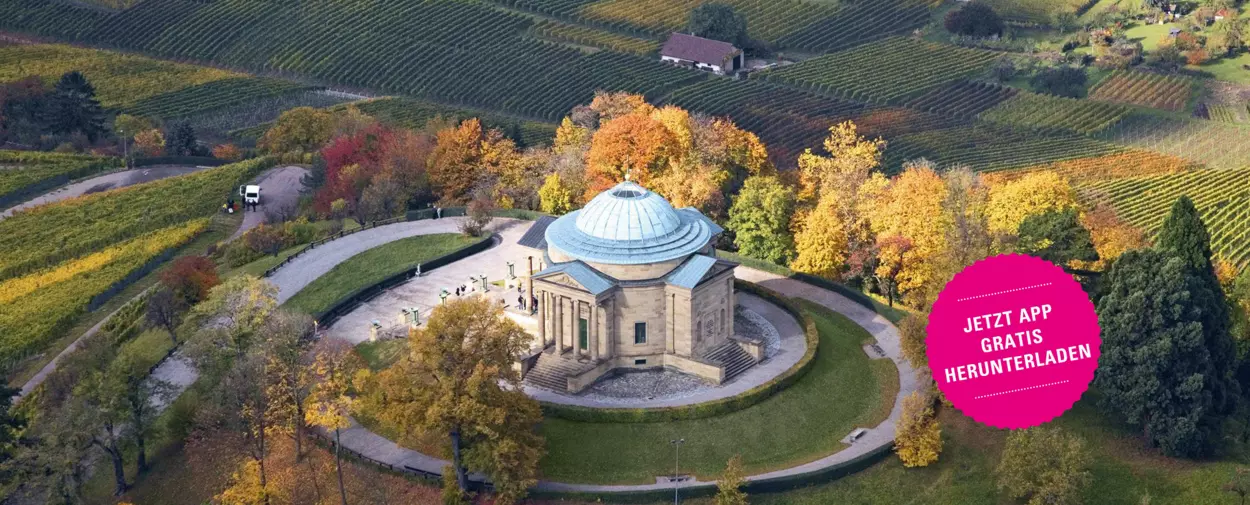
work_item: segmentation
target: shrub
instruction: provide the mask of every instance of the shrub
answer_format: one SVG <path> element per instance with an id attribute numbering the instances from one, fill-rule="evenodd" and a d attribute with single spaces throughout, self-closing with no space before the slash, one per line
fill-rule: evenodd
<path id="1" fill-rule="evenodd" d="M 953 33 L 981 37 L 987 37 L 997 35 L 1001 35 L 1004 29 L 1004 23 L 997 13 L 989 6 L 978 2 L 973 2 L 950 12 L 946 15 L 944 24 L 947 30 Z"/>
<path id="2" fill-rule="evenodd" d="M 1035 91 L 1054 95 L 1075 98 L 1083 96 L 1087 79 L 1087 74 L 1083 68 L 1063 65 L 1039 70 L 1030 80 L 1030 85 Z"/>
<path id="3" fill-rule="evenodd" d="M 219 145 L 213 148 L 212 153 L 213 157 L 225 160 L 236 161 L 242 158 L 242 151 L 235 145 L 227 143 Z"/>

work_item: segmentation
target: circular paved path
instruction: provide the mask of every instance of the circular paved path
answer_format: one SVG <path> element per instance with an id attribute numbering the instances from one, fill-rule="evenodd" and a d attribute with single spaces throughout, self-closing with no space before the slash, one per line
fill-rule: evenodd
<path id="1" fill-rule="evenodd" d="M 867 433 L 851 445 L 819 460 L 782 470 L 749 476 L 746 480 L 757 480 L 808 473 L 842 463 L 892 443 L 896 422 L 901 416 L 903 397 L 921 388 L 912 367 L 900 354 L 898 330 L 882 316 L 832 291 L 769 273 L 739 266 L 734 273 L 738 278 L 761 285 L 787 296 L 806 299 L 846 316 L 872 334 L 888 359 L 894 361 L 899 374 L 900 391 L 888 418 L 877 426 L 868 428 Z M 339 263 L 363 251 L 388 242 L 415 235 L 455 231 L 459 218 L 400 223 L 363 231 L 329 243 L 305 254 L 276 272 L 269 280 L 279 287 L 279 302 L 285 300 Z M 410 449 L 399 447 L 396 443 L 366 429 L 353 421 L 353 425 L 340 433 L 343 446 L 375 460 L 402 468 L 406 467 L 439 474 L 448 462 Z M 633 485 L 593 485 L 540 481 L 536 488 L 545 491 L 597 493 L 662 490 L 674 488 L 672 483 Z M 511 220 L 495 220 L 506 236 L 522 234 L 530 223 Z M 441 268 L 447 269 L 476 270 L 464 266 L 474 264 L 474 256 Z M 690 481 L 679 484 L 682 488 L 708 485 L 708 482 Z M 502 248 L 516 241 L 505 239 Z"/>

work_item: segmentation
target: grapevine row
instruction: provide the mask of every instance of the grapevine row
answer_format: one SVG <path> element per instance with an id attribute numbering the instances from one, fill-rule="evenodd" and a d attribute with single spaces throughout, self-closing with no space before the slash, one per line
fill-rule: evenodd
<path id="1" fill-rule="evenodd" d="M 1126 106 L 1024 92 L 980 114 L 981 119 L 1002 123 L 1041 129 L 1060 129 L 1082 134 L 1092 134 L 1110 127 L 1124 118 L 1130 112 Z"/>
<path id="2" fill-rule="evenodd" d="M 993 52 L 933 43 L 906 38 L 893 38 L 844 51 L 825 55 L 796 64 L 756 73 L 752 77 L 804 88 L 849 99 L 883 103 L 900 102 L 934 88 L 943 86 L 960 79 L 983 73 L 998 56 Z"/>
<path id="3" fill-rule="evenodd" d="M 1090 93 L 1089 99 L 1157 108 L 1172 111 L 1179 111 L 1184 107 L 1190 96 L 1194 85 L 1191 79 L 1181 76 L 1167 76 L 1128 70 L 1121 70 L 1104 79 Z"/>
<path id="4" fill-rule="evenodd" d="M 990 83 L 969 81 L 961 81 L 944 88 L 936 89 L 907 103 L 906 107 L 928 112 L 945 115 L 971 118 L 1015 96 L 1018 90 L 1014 88 Z"/>

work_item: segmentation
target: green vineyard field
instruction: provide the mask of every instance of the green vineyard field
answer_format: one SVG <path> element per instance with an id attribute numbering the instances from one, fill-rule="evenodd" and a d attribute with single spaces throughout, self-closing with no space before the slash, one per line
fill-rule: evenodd
<path id="1" fill-rule="evenodd" d="M 1086 185 L 1080 191 L 1089 199 L 1110 203 L 1121 218 L 1153 233 L 1162 225 L 1174 201 L 1182 195 L 1188 195 L 1198 208 L 1211 235 L 1212 249 L 1218 255 L 1243 267 L 1250 264 L 1250 168 L 1224 170 L 1214 169 L 1191 170 L 1183 173 L 1114 180 Z"/>
<path id="2" fill-rule="evenodd" d="M 982 82 L 960 81 L 943 88 L 936 89 L 907 103 L 906 107 L 933 113 L 952 116 L 971 118 L 1015 96 L 1020 91 L 1015 88 Z"/>
<path id="3" fill-rule="evenodd" d="M 302 92 L 313 88 L 289 81 L 269 78 L 249 77 L 224 79 L 186 88 L 136 101 L 133 105 L 125 108 L 125 112 L 142 116 L 158 117 L 164 119 L 180 118 L 274 97 Z"/>
<path id="4" fill-rule="evenodd" d="M 1127 107 L 1121 105 L 1031 93 L 1021 92 L 1012 98 L 980 114 L 980 119 L 1030 128 L 1064 130 L 1081 134 L 1093 134 L 1113 126 L 1127 115 L 1130 111 Z"/>
<path id="5" fill-rule="evenodd" d="M 0 209 L 19 202 L 11 200 L 20 196 L 27 196 L 31 188 L 51 189 L 47 183 L 59 180 L 65 181 L 120 166 L 120 159 L 82 155 L 0 150 Z"/>
<path id="6" fill-rule="evenodd" d="M 981 172 L 987 172 L 1123 152 L 1123 147 L 1077 135 L 1041 134 L 1035 131 L 990 124 L 975 125 L 923 132 L 892 139 L 886 153 L 887 170 L 896 170 L 907 160 L 925 158 L 945 166 L 964 165 Z"/>
<path id="7" fill-rule="evenodd" d="M 550 20 L 545 20 L 532 26 L 529 32 L 533 37 L 559 42 L 565 42 L 638 55 L 649 55 L 658 51 L 661 43 L 653 39 L 647 39 L 618 34 L 604 30 Z"/>
<path id="8" fill-rule="evenodd" d="M 978 0 L 993 7 L 995 11 L 1008 20 L 1046 25 L 1052 24 L 1059 13 L 1070 13 L 1079 15 L 1093 5 L 1098 0 Z"/>
<path id="9" fill-rule="evenodd" d="M 0 28 L 127 48 L 170 58 L 189 59 L 257 71 L 275 71 L 302 74 L 330 84 L 404 94 L 450 104 L 490 109 L 555 122 L 577 104 L 589 102 L 596 89 L 628 90 L 655 98 L 681 86 L 707 77 L 702 72 L 665 65 L 650 58 L 606 51 L 588 54 L 566 45 L 536 40 L 524 34 L 536 21 L 529 16 L 503 11 L 484 4 L 451 0 L 412 0 L 373 5 L 325 0 L 294 2 L 147 0 L 134 8 L 114 14 L 95 12 L 84 15 L 92 29 L 67 30 L 39 1 L 13 0 L 0 7 Z"/>
<path id="10" fill-rule="evenodd" d="M 852 100 L 869 101 L 876 103 L 897 103 L 958 80 L 984 73 L 998 56 L 994 52 L 933 43 L 905 38 L 893 38 L 844 51 L 825 55 L 793 65 L 756 73 L 751 77 L 803 88 Z"/>
<path id="11" fill-rule="evenodd" d="M 1194 83 L 1191 79 L 1181 76 L 1167 76 L 1128 70 L 1121 70 L 1102 80 L 1089 94 L 1089 98 L 1095 100 L 1156 108 L 1175 112 L 1183 109 L 1192 94 Z"/>
<path id="12" fill-rule="evenodd" d="M 1215 168 L 1240 168 L 1250 165 L 1250 125 L 1238 125 L 1198 119 L 1187 119 L 1149 114 L 1134 113 L 1127 116 L 1119 123 L 1099 134 L 1099 138 L 1113 142 L 1171 154 Z"/>
<path id="13" fill-rule="evenodd" d="M 452 121 L 460 121 L 474 117 L 479 118 L 485 127 L 498 129 L 523 146 L 550 144 L 555 134 L 555 124 L 518 120 L 484 112 L 459 109 L 421 101 L 401 98 L 384 98 L 375 100 L 356 102 L 356 106 L 363 112 L 385 122 L 408 128 L 416 129 L 424 127 L 431 119 L 439 118 Z"/>
<path id="14" fill-rule="evenodd" d="M 48 83 L 55 83 L 65 72 L 81 71 L 95 87 L 99 101 L 104 107 L 125 109 L 158 96 L 221 80 L 245 77 L 241 74 L 207 67 L 176 63 L 110 51 L 78 48 L 59 44 L 0 45 L 0 83 L 36 75 Z"/>

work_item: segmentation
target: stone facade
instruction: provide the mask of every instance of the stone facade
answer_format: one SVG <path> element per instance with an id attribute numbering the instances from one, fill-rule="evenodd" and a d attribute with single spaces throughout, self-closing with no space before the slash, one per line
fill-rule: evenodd
<path id="1" fill-rule="evenodd" d="M 725 377 L 722 365 L 705 357 L 720 346 L 733 345 L 734 263 L 715 258 L 712 244 L 722 230 L 693 209 L 674 210 L 665 200 L 628 181 L 594 198 L 587 207 L 549 223 L 541 252 L 546 268 L 529 278 L 537 301 L 538 336 L 545 351 L 537 359 L 563 362 L 546 366 L 565 376 L 570 391 L 579 391 L 601 376 L 618 369 L 670 367 L 719 384 Z"/>

